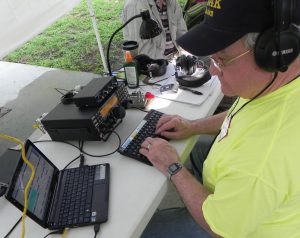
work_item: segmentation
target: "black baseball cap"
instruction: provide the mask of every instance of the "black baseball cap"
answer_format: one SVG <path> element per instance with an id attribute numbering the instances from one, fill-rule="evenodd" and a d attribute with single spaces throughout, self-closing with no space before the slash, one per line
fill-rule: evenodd
<path id="1" fill-rule="evenodd" d="M 208 0 L 204 18 L 202 22 L 198 24 L 177 40 L 177 42 L 183 49 L 192 54 L 198 56 L 206 56 L 217 52 L 227 47 L 248 33 L 253 32 L 261 32 L 265 29 L 273 25 L 272 5 L 270 0 L 250 0 L 246 1 L 242 0 Z"/>

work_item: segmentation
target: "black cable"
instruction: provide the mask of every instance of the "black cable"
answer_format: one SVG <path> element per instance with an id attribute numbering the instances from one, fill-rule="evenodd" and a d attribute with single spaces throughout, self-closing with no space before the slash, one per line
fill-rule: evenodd
<path id="1" fill-rule="evenodd" d="M 176 74 L 173 74 L 169 76 L 159 80 L 154 83 L 145 82 L 145 80 L 143 81 L 144 85 L 139 85 L 140 87 L 143 86 L 147 86 L 152 85 L 150 86 L 154 85 L 158 86 L 162 86 L 163 85 L 159 84 L 158 83 L 168 79 Z"/>
<path id="2" fill-rule="evenodd" d="M 21 151 L 21 149 L 8 148 L 8 150 L 13 151 Z"/>
<path id="3" fill-rule="evenodd" d="M 79 143 L 79 147 L 80 151 L 82 151 L 84 143 L 84 140 L 80 140 Z"/>
<path id="4" fill-rule="evenodd" d="M 48 233 L 46 236 L 43 237 L 45 238 L 49 236 L 49 235 L 58 234 L 63 234 L 64 230 L 65 229 L 62 229 Z"/>
<path id="5" fill-rule="evenodd" d="M 275 71 L 274 76 L 270 82 L 258 93 L 251 99 L 247 102 L 242 105 L 237 111 L 232 114 L 232 113 L 236 107 L 240 99 L 240 97 L 238 97 L 235 103 L 235 104 L 227 115 L 227 117 L 230 117 L 231 115 L 231 121 L 235 115 L 239 112 L 247 105 L 258 97 L 270 87 L 274 82 L 278 75 L 278 72 L 276 72 Z M 214 139 L 214 140 L 211 145 L 208 152 L 209 153 L 214 143 L 214 142 L 221 132 L 221 128 L 218 133 Z"/>
<path id="6" fill-rule="evenodd" d="M 94 238 L 96 238 L 97 235 L 100 229 L 100 223 L 96 224 L 94 226 L 94 234 L 95 232 Z"/>
<path id="7" fill-rule="evenodd" d="M 7 110 L 2 113 L 5 113 L 3 116 L 7 113 L 13 110 L 10 108 L 5 107 L 1 106 L 0 109 L 0 114 L 2 110 Z M 0 117 L 2 117 L 1 115 Z"/>
<path id="8" fill-rule="evenodd" d="M 71 143 L 64 141 L 60 141 L 44 140 L 41 140 L 33 142 L 34 143 L 49 142 L 53 142 L 64 143 L 69 145 L 79 150 L 80 152 L 80 141 L 79 143 L 79 147 L 78 147 L 75 145 Z M 80 157 L 82 153 L 79 153 L 81 154 L 67 164 L 63 169 L 63 170 L 67 168 L 68 166 L 79 158 L 80 158 Z"/>
<path id="9" fill-rule="evenodd" d="M 69 165 L 79 158 L 80 158 L 84 155 L 83 154 L 93 157 L 103 157 L 108 156 L 115 153 L 116 152 L 117 152 L 121 144 L 121 139 L 119 135 L 114 131 L 111 132 L 113 133 L 117 136 L 118 140 L 118 144 L 117 148 L 113 151 L 109 153 L 100 155 L 93 155 L 88 153 L 83 150 L 83 142 L 82 140 L 82 145 L 81 154 L 70 162 L 64 167 L 64 169 L 68 167 Z"/>
<path id="10" fill-rule="evenodd" d="M 109 76 L 113 76 L 112 73 L 110 62 L 110 47 L 113 39 L 116 34 L 121 30 L 128 24 L 133 20 L 137 18 L 142 17 L 142 14 L 137 14 L 139 15 L 136 15 L 127 20 L 123 25 L 113 32 L 113 33 L 110 38 L 108 42 L 106 58 L 106 61 L 107 63 Z"/>
<path id="11" fill-rule="evenodd" d="M 4 196 L 8 188 L 8 184 L 3 182 L 0 182 L 0 197 Z"/>
<path id="12" fill-rule="evenodd" d="M 178 206 L 180 207 L 173 207 L 161 209 L 157 209 L 157 211 L 161 212 L 166 211 L 180 209 L 184 208 L 186 207 L 182 207 Z"/>
<path id="13" fill-rule="evenodd" d="M 81 153 L 80 156 L 80 163 L 79 167 L 83 167 L 84 165 L 85 159 L 84 154 Z"/>
<path id="14" fill-rule="evenodd" d="M 22 219 L 22 215 L 10 230 L 4 237 L 4 238 L 8 238 L 9 236 L 12 232 L 17 226 L 21 221 Z"/>
<path id="15" fill-rule="evenodd" d="M 118 138 L 118 143 L 119 141 L 117 148 L 113 151 L 109 153 L 100 155 L 93 155 L 88 153 L 83 150 L 82 151 L 83 154 L 93 157 L 103 157 L 111 155 L 118 151 L 119 148 L 121 144 L 121 139 L 119 135 L 114 131 L 111 132 L 114 133 Z"/>
<path id="16" fill-rule="evenodd" d="M 258 97 L 270 87 L 274 82 L 277 77 L 278 73 L 279 72 L 275 72 L 274 76 L 272 80 L 257 94 L 251 99 L 247 102 L 242 105 L 237 111 L 232 114 L 232 116 L 231 114 L 235 107 L 236 107 L 237 104 L 239 100 L 239 97 L 236 104 L 229 114 L 229 117 L 231 115 L 231 118 L 232 121 L 233 117 L 247 105 Z"/>
<path id="17" fill-rule="evenodd" d="M 152 84 L 154 84 L 154 85 L 165 80 L 166 80 L 175 75 L 176 74 L 173 74 L 165 78 L 159 80 Z M 150 84 L 151 86 L 151 83 Z"/>
<path id="18" fill-rule="evenodd" d="M 142 85 L 140 83 L 139 87 L 152 86 L 163 86 L 161 84 L 155 83 L 146 83 Z"/>
<path id="19" fill-rule="evenodd" d="M 108 156 L 117 152 L 121 144 L 121 139 L 117 132 L 113 131 L 111 132 L 113 133 L 117 136 L 118 140 L 118 144 L 117 148 L 113 151 L 109 153 L 100 155 L 93 155 L 88 153 L 83 150 L 83 141 L 82 142 L 82 146 L 80 142 L 79 147 L 71 143 L 63 141 L 58 141 L 46 140 L 42 140 L 33 142 L 33 143 L 48 142 L 56 142 L 65 143 L 72 146 L 76 148 L 80 151 L 80 155 L 78 156 L 67 164 L 63 169 L 65 169 L 72 163 L 82 156 L 82 154 L 84 154 L 93 157 L 103 157 Z M 82 148 L 80 148 L 81 146 Z"/>
<path id="20" fill-rule="evenodd" d="M 127 109 L 136 109 L 146 113 L 150 112 L 141 108 L 135 107 L 131 107 Z"/>
<path id="21" fill-rule="evenodd" d="M 66 93 L 62 93 L 61 90 L 68 92 L 71 90 L 68 90 L 60 88 L 54 88 L 56 91 L 63 95 Z"/>
<path id="22" fill-rule="evenodd" d="M 80 140 L 82 141 L 79 141 L 80 153 L 80 163 L 79 167 L 83 167 L 84 166 L 85 158 L 83 153 L 82 153 L 84 142 L 84 140 Z"/>
<path id="23" fill-rule="evenodd" d="M 67 164 L 63 169 L 64 170 L 72 163 L 81 157 L 81 155 L 78 156 Z"/>

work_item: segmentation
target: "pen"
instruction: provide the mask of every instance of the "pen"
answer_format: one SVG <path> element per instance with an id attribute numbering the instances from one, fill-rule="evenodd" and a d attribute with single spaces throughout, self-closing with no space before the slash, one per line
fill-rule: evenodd
<path id="1" fill-rule="evenodd" d="M 191 89 L 187 87 L 183 86 L 179 86 L 180 89 L 185 90 L 197 95 L 203 95 L 203 93 L 199 91 Z"/>

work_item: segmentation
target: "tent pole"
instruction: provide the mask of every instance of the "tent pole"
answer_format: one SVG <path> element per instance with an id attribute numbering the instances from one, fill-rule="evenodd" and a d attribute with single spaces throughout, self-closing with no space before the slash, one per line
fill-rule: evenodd
<path id="1" fill-rule="evenodd" d="M 86 0 L 89 12 L 92 22 L 94 30 L 96 37 L 97 42 L 99 51 L 101 56 L 101 58 L 104 68 L 105 72 L 108 72 L 107 62 L 106 62 L 104 53 L 102 44 L 101 43 L 100 35 L 98 30 L 95 16 L 93 7 L 92 6 L 91 0 Z"/>

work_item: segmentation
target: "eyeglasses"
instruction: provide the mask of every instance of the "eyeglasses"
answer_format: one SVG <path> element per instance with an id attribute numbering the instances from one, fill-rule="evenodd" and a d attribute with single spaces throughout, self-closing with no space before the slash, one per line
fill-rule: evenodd
<path id="1" fill-rule="evenodd" d="M 220 60 L 218 61 L 216 60 L 212 57 L 210 57 L 210 59 L 214 66 L 220 71 L 221 71 L 228 65 L 232 63 L 243 56 L 249 53 L 250 51 L 251 50 L 246 50 L 248 51 L 244 52 L 241 54 L 237 56 L 230 59 L 224 60 Z"/>

